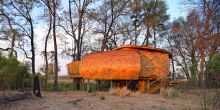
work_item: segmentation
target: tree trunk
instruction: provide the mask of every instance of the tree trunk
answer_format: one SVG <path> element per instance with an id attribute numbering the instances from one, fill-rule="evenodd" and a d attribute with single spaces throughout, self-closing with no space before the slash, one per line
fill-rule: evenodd
<path id="1" fill-rule="evenodd" d="M 105 34 L 102 42 L 101 51 L 104 51 L 106 47 L 107 39 L 106 35 Z"/>
<path id="2" fill-rule="evenodd" d="M 196 71 L 197 66 L 195 57 L 194 52 L 192 49 L 193 54 L 192 52 L 191 57 L 191 64 L 192 62 L 191 70 L 191 74 L 193 82 L 194 82 L 194 84 L 197 79 L 196 74 L 197 76 Z"/>
<path id="3" fill-rule="evenodd" d="M 56 33 L 56 2 L 57 1 L 53 0 L 53 34 L 54 48 L 55 59 L 54 66 L 55 66 L 54 69 L 54 89 L 57 90 L 58 90 L 58 63 L 57 48 Z"/>
<path id="4" fill-rule="evenodd" d="M 148 47 L 149 43 L 149 36 L 150 38 L 149 34 L 150 36 L 149 27 L 147 27 L 147 39 L 146 44 Z"/>
<path id="5" fill-rule="evenodd" d="M 35 52 L 34 48 L 35 50 L 34 45 L 34 34 L 33 25 L 31 17 L 29 21 L 30 22 L 31 30 L 31 37 L 30 35 L 31 39 L 30 37 L 31 41 L 31 47 L 32 59 L 31 57 L 32 61 L 32 69 L 33 79 L 35 76 Z"/>
<path id="6" fill-rule="evenodd" d="M 172 64 L 172 73 L 173 71 L 172 75 L 172 79 L 175 80 L 175 71 L 174 60 L 173 56 L 174 58 L 173 54 L 172 53 L 172 57 L 171 55 Z M 169 37 L 167 40 L 169 44 L 171 49 L 171 54 L 172 52 L 173 53 L 173 48 L 170 40 L 169 41 Z"/>
<path id="7" fill-rule="evenodd" d="M 12 34 L 12 40 L 11 49 L 12 49 L 10 53 L 10 58 L 14 57 L 13 56 L 14 49 L 15 43 L 15 33 L 13 29 L 11 28 L 13 32 L 12 31 L 13 36 Z"/>
<path id="8" fill-rule="evenodd" d="M 52 18 L 50 14 L 50 19 L 49 23 L 50 23 L 47 35 L 46 34 L 45 44 L 44 53 L 45 51 L 44 55 L 45 59 L 45 83 L 44 81 L 45 85 L 44 84 L 45 88 L 46 89 L 47 89 L 47 85 L 48 75 L 48 63 L 47 50 L 47 44 L 50 32 L 51 32 L 52 24 Z"/>
<path id="9" fill-rule="evenodd" d="M 154 45 L 156 49 L 156 36 L 155 27 L 153 28 L 154 40 Z"/>
<path id="10" fill-rule="evenodd" d="M 82 50 L 81 46 L 82 38 L 81 34 L 82 32 L 81 33 L 82 29 L 82 24 L 83 14 L 83 10 L 79 11 L 79 12 L 78 16 L 79 14 L 79 18 L 78 31 L 78 36 L 77 49 L 78 53 L 77 54 L 77 60 L 81 60 L 81 48 Z"/>
<path id="11" fill-rule="evenodd" d="M 137 35 L 138 37 L 137 32 L 137 26 L 136 21 L 134 25 L 135 25 L 135 34 L 134 45 L 137 45 Z M 135 16 L 135 21 L 137 19 Z"/>
<path id="12" fill-rule="evenodd" d="M 205 56 L 205 52 L 203 46 L 200 50 L 200 56 L 201 54 L 200 59 L 200 82 L 202 82 L 204 78 L 204 70 Z"/>

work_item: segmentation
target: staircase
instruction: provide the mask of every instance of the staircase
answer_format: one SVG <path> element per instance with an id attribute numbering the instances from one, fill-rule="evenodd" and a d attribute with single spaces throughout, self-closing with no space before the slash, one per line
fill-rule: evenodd
<path id="1" fill-rule="evenodd" d="M 161 87 L 160 81 L 156 81 L 158 82 L 150 83 L 150 91 L 149 89 L 148 93 L 152 94 L 156 93 L 160 91 L 160 87 Z"/>
<path id="2" fill-rule="evenodd" d="M 159 78 L 155 80 L 151 80 L 149 84 L 149 88 L 148 93 L 153 94 L 159 92 L 162 85 L 161 81 L 162 83 L 162 79 L 164 77 L 162 77 L 160 78 Z"/>

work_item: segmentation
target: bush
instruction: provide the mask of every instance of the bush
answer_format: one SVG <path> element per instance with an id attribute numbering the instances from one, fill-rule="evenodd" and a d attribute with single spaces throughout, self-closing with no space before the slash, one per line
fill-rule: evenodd
<path id="1" fill-rule="evenodd" d="M 105 96 L 102 96 L 101 95 L 100 100 L 105 100 L 106 99 Z"/>
<path id="2" fill-rule="evenodd" d="M 106 90 L 104 89 L 109 89 L 110 88 L 110 84 L 109 81 L 100 81 L 99 85 L 98 83 L 98 88 L 102 90 L 102 89 Z"/>
<path id="3" fill-rule="evenodd" d="M 207 70 L 207 71 L 210 75 L 209 78 L 218 77 L 220 77 L 220 54 L 214 54 L 213 57 L 211 57 L 209 61 L 208 61 L 206 66 Z"/>
<path id="4" fill-rule="evenodd" d="M 72 83 L 59 83 L 58 85 L 58 89 L 61 90 L 65 91 L 68 90 L 72 90 L 73 88 L 72 84 L 73 85 Z"/>
<path id="5" fill-rule="evenodd" d="M 160 87 L 160 95 L 164 97 L 171 98 L 176 98 L 178 96 L 179 90 L 178 90 L 174 88 L 166 88 L 162 87 L 161 89 Z"/>
<path id="6" fill-rule="evenodd" d="M 23 87 L 23 85 L 30 85 L 31 81 L 31 77 L 29 73 L 28 72 L 28 68 L 17 60 L 18 59 L 12 58 L 8 58 L 4 56 L 0 53 L 0 88 L 3 89 L 19 89 Z"/>
<path id="7" fill-rule="evenodd" d="M 95 92 L 97 89 L 97 84 L 92 82 L 89 83 L 89 88 L 88 92 Z M 82 89 L 83 91 L 87 91 L 87 83 L 83 83 L 82 85 Z"/>

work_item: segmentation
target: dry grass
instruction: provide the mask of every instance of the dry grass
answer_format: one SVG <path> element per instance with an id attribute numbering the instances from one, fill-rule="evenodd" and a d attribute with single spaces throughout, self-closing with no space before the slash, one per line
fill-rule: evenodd
<path id="1" fill-rule="evenodd" d="M 167 88 L 161 87 L 160 90 L 160 95 L 166 97 L 173 98 L 178 96 L 178 91 L 176 89 L 172 88 Z"/>
<path id="2" fill-rule="evenodd" d="M 130 96 L 132 96 L 136 97 L 140 95 L 142 93 L 138 91 L 134 91 L 130 93 Z"/>
<path id="3" fill-rule="evenodd" d="M 112 88 L 109 90 L 109 94 L 111 95 L 115 95 L 123 97 L 128 96 L 137 96 L 141 93 L 137 91 L 131 91 L 125 87 L 121 88 L 117 87 L 118 88 Z"/>
<path id="4" fill-rule="evenodd" d="M 118 86 L 117 88 L 113 88 L 109 89 L 109 94 L 114 95 L 118 95 L 118 94 L 120 90 L 120 88 Z"/>
<path id="5" fill-rule="evenodd" d="M 126 88 L 128 87 L 123 87 L 119 92 L 119 96 L 123 97 L 127 96 L 132 92 Z"/>
<path id="6" fill-rule="evenodd" d="M 61 83 L 72 83 L 73 81 L 73 79 L 71 77 L 67 76 L 59 76 L 58 78 L 58 82 Z M 48 82 L 49 83 L 53 83 L 54 80 L 53 79 L 49 79 Z"/>
<path id="7" fill-rule="evenodd" d="M 165 97 L 168 96 L 168 92 L 166 88 L 162 87 L 160 89 L 160 95 Z"/>

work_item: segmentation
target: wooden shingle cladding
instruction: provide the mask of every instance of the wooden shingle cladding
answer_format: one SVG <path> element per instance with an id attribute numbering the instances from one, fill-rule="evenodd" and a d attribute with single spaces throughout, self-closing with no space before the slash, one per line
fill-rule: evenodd
<path id="1" fill-rule="evenodd" d="M 141 68 L 139 76 L 139 79 L 145 79 L 147 78 L 152 80 L 153 79 L 161 78 L 164 77 L 164 78 L 168 75 L 169 71 L 169 58 L 171 57 L 171 53 L 165 50 L 156 48 L 141 46 L 124 46 L 113 49 L 114 50 L 121 50 L 134 51 L 139 53 L 140 58 Z"/>
<path id="2" fill-rule="evenodd" d="M 80 72 L 82 76 L 84 79 L 103 80 L 138 80 L 140 71 L 141 64 L 140 66 L 140 60 L 139 53 L 134 51 L 118 50 L 112 50 L 114 51 L 105 52 L 101 52 L 95 53 L 85 56 L 81 62 L 80 68 Z"/>
<path id="3" fill-rule="evenodd" d="M 80 70 L 79 72 L 80 66 L 80 61 L 74 61 L 70 63 L 67 65 L 68 75 L 69 73 L 70 77 L 77 78 L 81 78 L 82 76 L 80 74 Z"/>

